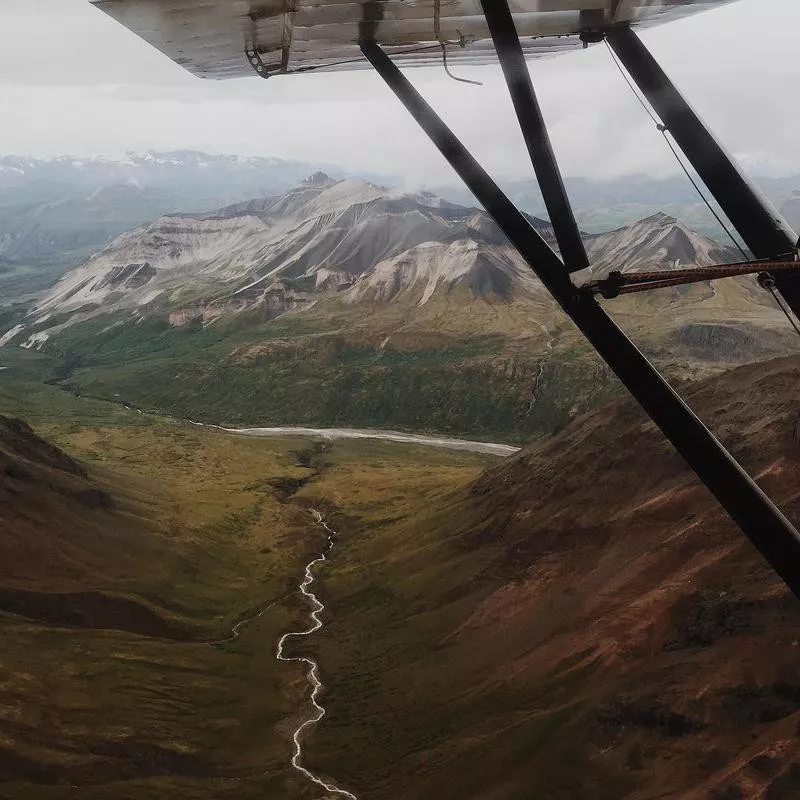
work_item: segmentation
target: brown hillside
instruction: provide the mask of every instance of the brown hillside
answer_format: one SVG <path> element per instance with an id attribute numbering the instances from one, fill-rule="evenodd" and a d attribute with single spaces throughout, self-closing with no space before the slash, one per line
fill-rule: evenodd
<path id="1" fill-rule="evenodd" d="M 364 797 L 466 798 L 488 800 L 531 798 L 763 798 L 800 798 L 800 606 L 633 403 L 620 403 L 581 418 L 559 434 L 492 469 L 438 513 L 393 523 L 363 524 L 368 535 L 349 538 L 349 568 L 331 578 L 330 589 L 338 613 L 324 635 L 321 660 L 337 669 L 329 688 L 329 713 L 315 746 L 318 761 L 362 789 Z M 794 520 L 800 521 L 800 451 L 796 431 L 800 358 L 741 368 L 690 390 L 690 401 Z"/>
<path id="2" fill-rule="evenodd" d="M 40 437 L 22 420 L 0 416 L 0 611 L 55 624 L 93 628 L 114 628 L 160 636 L 179 637 L 190 635 L 187 626 L 163 617 L 161 611 L 136 598 L 122 596 L 132 581 L 147 573 L 153 560 L 163 561 L 168 549 L 154 508 L 118 490 L 114 497 L 83 465 Z"/>
<path id="3" fill-rule="evenodd" d="M 121 523 L 113 498 L 89 479 L 86 469 L 57 448 L 37 436 L 29 426 L 20 420 L 0 416 L 0 565 L 0 582 L 34 586 L 68 584 L 89 574 L 99 565 L 90 551 L 96 549 L 96 540 L 107 534 L 111 539 Z M 103 559 L 103 568 L 108 569 L 107 559 Z"/>

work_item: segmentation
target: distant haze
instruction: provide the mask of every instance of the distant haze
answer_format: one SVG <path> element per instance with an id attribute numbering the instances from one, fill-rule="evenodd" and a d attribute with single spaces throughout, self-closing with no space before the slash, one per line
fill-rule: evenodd
<path id="1" fill-rule="evenodd" d="M 344 170 L 404 175 L 411 187 L 455 182 L 448 167 L 373 73 L 323 74 L 214 83 L 197 80 L 83 0 L 1 0 L 0 15 L 0 152 L 36 155 L 118 153 L 133 150 L 188 148 L 339 164 Z M 798 81 L 797 38 L 800 22 L 798 0 L 741 0 L 731 5 L 645 33 L 647 41 L 673 77 L 726 143 L 752 171 L 775 175 L 800 171 Z M 569 175 L 606 178 L 643 173 L 658 177 L 674 174 L 675 162 L 610 61 L 604 46 L 531 64 L 564 171 Z M 495 174 L 502 178 L 523 179 L 531 173 L 497 67 L 461 70 L 485 84 L 478 87 L 452 82 L 438 69 L 413 71 L 409 74 Z"/>

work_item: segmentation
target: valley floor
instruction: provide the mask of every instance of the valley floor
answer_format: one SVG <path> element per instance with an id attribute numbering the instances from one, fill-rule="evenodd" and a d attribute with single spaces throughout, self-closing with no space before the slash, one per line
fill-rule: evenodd
<path id="1" fill-rule="evenodd" d="M 0 667 L 0 798 L 138 798 L 310 798 L 319 796 L 313 785 L 290 767 L 293 731 L 310 712 L 309 689 L 302 664 L 276 662 L 275 648 L 282 633 L 306 627 L 309 609 L 296 589 L 306 562 L 323 548 L 327 536 L 308 511 L 313 504 L 335 515 L 351 496 L 395 516 L 475 477 L 493 459 L 487 456 L 380 442 L 328 443 L 307 438 L 253 439 L 140 417 L 119 425 L 124 409 L 108 406 L 108 418 L 98 425 L 65 424 L 46 403 L 38 427 L 88 466 L 90 475 L 127 516 L 136 516 L 143 558 L 134 557 L 122 576 L 110 564 L 108 577 L 99 572 L 79 578 L 25 579 L 36 569 L 0 567 L 0 604 L 28 602 L 33 587 L 79 615 L 74 625 L 0 612 L 4 652 Z M 132 602 L 111 622 L 94 622 L 97 611 L 80 605 L 77 595 L 90 590 L 101 606 L 123 597 Z M 341 488 L 318 493 L 314 486 L 324 474 L 337 475 Z M 265 612 L 242 628 L 239 638 L 227 642 L 233 624 L 263 608 Z M 141 606 L 154 611 L 151 623 L 134 621 Z M 346 535 L 327 568 L 346 558 Z M 104 404 L 90 403 L 91 412 L 101 418 Z M 302 654 L 302 646 L 290 642 L 288 652 Z M 164 544 L 163 562 L 151 560 Z M 2 410 L 16 411 L 7 397 Z"/>
<path id="2" fill-rule="evenodd" d="M 15 560 L 0 550 L 0 607 L 26 613 L 0 616 L 0 799 L 13 800 L 204 798 L 319 798 L 321 793 L 289 767 L 292 733 L 308 711 L 309 687 L 301 665 L 276 662 L 275 645 L 283 632 L 305 628 L 309 612 L 295 589 L 306 565 L 326 543 L 309 510 L 318 508 L 340 536 L 313 589 L 325 606 L 324 629 L 291 649 L 320 663 L 327 714 L 306 741 L 305 766 L 366 800 L 656 800 L 787 800 L 800 794 L 800 606 L 632 403 L 619 402 L 580 417 L 559 432 L 507 458 L 378 441 L 243 437 L 162 419 L 27 383 L 26 411 L 37 430 L 86 465 L 99 503 L 63 506 L 86 523 L 80 533 L 28 528 L 14 543 Z M 690 402 L 790 516 L 800 520 L 799 359 L 789 358 L 736 369 L 688 388 Z M 11 464 L 13 495 L 20 526 L 41 506 L 88 498 L 51 471 L 72 463 L 42 449 L 51 466 L 38 484 Z M 0 385 L 0 413 L 20 413 L 20 382 Z M 219 643 L 237 622 L 267 607 L 234 641 Z M 108 622 L 92 599 L 120 612 Z M 57 594 L 64 604 L 44 604 L 41 593 Z"/>

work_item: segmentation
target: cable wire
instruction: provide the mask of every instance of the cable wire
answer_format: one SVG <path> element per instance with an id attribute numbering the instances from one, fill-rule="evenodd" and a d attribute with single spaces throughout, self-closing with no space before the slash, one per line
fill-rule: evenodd
<path id="1" fill-rule="evenodd" d="M 683 161 L 675 146 L 669 137 L 667 127 L 660 121 L 639 92 L 617 58 L 611 47 L 606 39 L 605 44 L 613 62 L 633 94 L 663 137 L 677 162 L 696 191 L 714 217 L 747 262 L 749 256 L 709 201 Z M 800 326 L 790 311 L 783 303 L 775 287 L 774 281 L 770 275 L 769 280 L 758 282 L 769 291 L 778 307 L 783 313 L 796 333 L 800 336 Z"/>
<path id="2" fill-rule="evenodd" d="M 457 76 L 452 73 L 449 67 L 447 57 L 447 42 L 440 40 L 440 44 L 442 51 L 443 66 L 446 73 L 451 79 L 455 81 L 478 86 L 483 86 L 482 82 L 470 79 L 462 78 Z"/>
<path id="3" fill-rule="evenodd" d="M 447 56 L 447 46 L 448 42 L 441 37 L 441 27 L 440 23 L 441 17 L 441 0 L 435 0 L 434 5 L 434 31 L 435 37 L 441 47 L 442 53 L 443 66 L 446 73 L 452 80 L 473 85 L 482 86 L 483 84 L 479 81 L 459 77 L 453 74 L 449 68 Z M 466 44 L 464 37 L 460 35 L 459 45 L 463 48 Z"/>
<path id="4" fill-rule="evenodd" d="M 800 336 L 800 328 L 794 317 L 785 306 L 775 288 L 774 281 L 770 280 L 769 282 L 762 283 L 762 285 L 766 285 L 766 287 L 771 294 L 777 305 L 784 314 L 795 332 Z"/>
<path id="5" fill-rule="evenodd" d="M 672 152 L 690 182 L 718 223 L 730 239 L 746 261 L 751 257 L 749 255 L 732 233 L 721 217 L 716 211 L 710 201 L 704 194 L 699 185 L 683 162 L 673 143 L 668 136 L 666 127 L 659 124 L 659 129 L 666 143 Z"/>
<path id="6" fill-rule="evenodd" d="M 661 134 L 677 162 L 695 190 L 710 212 L 741 254 L 745 260 L 749 259 L 748 254 L 735 237 L 720 215 L 706 196 L 690 171 L 683 161 L 668 135 L 668 129 L 658 118 L 641 95 L 623 68 L 609 44 L 605 39 L 606 47 L 614 63 L 633 94 Z"/>

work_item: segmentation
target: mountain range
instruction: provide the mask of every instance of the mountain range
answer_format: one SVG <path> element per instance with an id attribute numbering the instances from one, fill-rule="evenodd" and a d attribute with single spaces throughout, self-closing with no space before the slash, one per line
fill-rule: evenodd
<path id="1" fill-rule="evenodd" d="M 361 181 L 335 181 L 319 172 L 288 193 L 239 204 L 208 214 L 167 216 L 125 234 L 58 283 L 35 307 L 34 325 L 40 327 L 52 315 L 76 314 L 79 319 L 119 311 L 216 303 L 218 314 L 232 305 L 238 310 L 260 306 L 277 286 L 311 295 L 343 291 L 348 302 L 355 302 L 373 287 L 384 287 L 379 294 L 387 301 L 425 280 L 424 302 L 440 280 L 446 288 L 462 280 L 471 281 L 477 295 L 510 292 L 503 284 L 514 281 L 520 290 L 534 286 L 533 276 L 504 243 L 502 235 L 484 212 L 448 203 L 430 195 L 408 195 Z M 463 258 L 453 260 L 452 247 L 461 245 Z M 550 231 L 547 223 L 535 221 L 540 230 Z M 414 264 L 412 271 L 404 274 L 403 265 Z M 491 258 L 499 259 L 492 272 Z"/>
<path id="2" fill-rule="evenodd" d="M 321 166 L 339 178 L 343 174 L 335 168 L 271 158 L 214 155 L 191 150 L 160 153 L 132 153 L 120 158 L 98 157 L 79 158 L 66 156 L 48 159 L 0 155 L 0 305 L 43 290 L 68 269 L 76 266 L 120 234 L 164 215 L 188 210 L 198 213 L 288 190 Z M 660 212 L 667 213 L 693 229 L 718 239 L 726 237 L 686 181 L 676 178 L 655 180 L 642 175 L 603 181 L 572 177 L 566 182 L 581 225 L 592 234 L 621 227 Z M 760 178 L 758 182 L 795 225 L 799 223 L 798 200 L 800 176 Z M 532 180 L 514 180 L 505 185 L 510 197 L 531 214 L 543 215 L 543 202 Z M 474 199 L 464 189 L 448 186 L 430 187 L 432 193 L 462 205 L 474 205 Z M 390 185 L 399 181 L 385 176 L 360 175 L 366 179 Z"/>
<path id="3" fill-rule="evenodd" d="M 465 287 L 474 299 L 501 301 L 542 293 L 537 279 L 485 211 L 448 202 L 430 194 L 407 194 L 358 180 L 335 181 L 320 171 L 289 192 L 225 207 L 212 213 L 167 215 L 123 235 L 68 274 L 35 305 L 30 325 L 35 331 L 27 346 L 45 341 L 66 326 L 116 312 L 152 315 L 157 309 L 181 312 L 188 307 L 202 308 L 205 322 L 229 313 L 262 308 L 278 289 L 311 298 L 338 295 L 345 304 L 390 302 L 404 296 L 422 307 L 436 294 Z M 666 214 L 657 215 L 608 233 L 584 235 L 594 276 L 604 276 L 611 268 L 626 272 L 651 267 L 703 266 L 735 260 L 736 251 L 697 234 Z M 553 245 L 553 232 L 548 222 L 531 217 L 531 224 Z M 29 329 L 24 325 L 15 339 Z"/>
<path id="4" fill-rule="evenodd" d="M 122 397 L 133 404 L 215 422 L 374 426 L 524 436 L 552 430 L 582 409 L 618 391 L 604 367 L 599 364 L 486 213 L 427 193 L 407 193 L 360 179 L 336 180 L 318 171 L 292 189 L 205 212 L 170 214 L 122 234 L 43 293 L 26 315 L 6 322 L 0 344 L 38 349 L 57 360 L 55 377 L 76 392 Z M 770 297 L 748 278 L 620 299 L 610 307 L 627 329 L 664 366 L 684 378 L 792 350 L 791 331 Z M 669 215 L 657 214 L 609 232 L 584 235 L 595 278 L 610 271 L 699 266 L 736 260 L 736 251 L 693 231 Z M 531 224 L 552 244 L 550 223 L 530 216 Z"/>
<path id="5" fill-rule="evenodd" d="M 315 165 L 269 158 L 251 158 L 210 155 L 189 150 L 164 153 L 133 153 L 118 159 L 100 157 L 39 159 L 0 155 L 0 304 L 43 289 L 121 233 L 164 214 L 185 209 L 204 210 L 290 188 L 315 169 Z"/>

